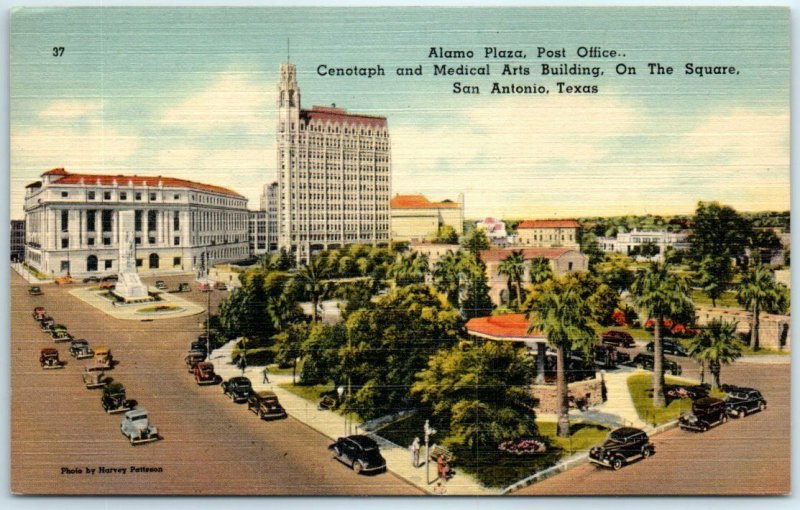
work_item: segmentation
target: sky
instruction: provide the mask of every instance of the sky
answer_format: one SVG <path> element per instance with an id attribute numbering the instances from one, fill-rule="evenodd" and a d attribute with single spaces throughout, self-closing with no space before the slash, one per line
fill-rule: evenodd
<path id="1" fill-rule="evenodd" d="M 279 65 L 289 58 L 297 67 L 303 107 L 334 104 L 354 112 L 386 116 L 392 138 L 392 193 L 422 193 L 435 201 L 465 194 L 467 217 L 539 218 L 633 214 L 691 214 L 699 200 L 718 200 L 741 210 L 785 210 L 789 208 L 789 20 L 787 9 L 619 9 L 467 9 L 403 8 L 369 9 L 100 8 L 16 9 L 11 18 L 11 218 L 22 218 L 24 186 L 55 166 L 73 172 L 175 176 L 229 187 L 249 198 L 249 208 L 258 208 L 262 185 L 275 179 L 275 106 Z M 528 58 L 509 61 L 530 67 L 531 76 L 499 76 L 505 60 L 484 58 L 484 47 L 521 49 Z M 322 64 L 334 67 L 383 65 L 387 76 L 371 78 L 320 76 L 316 70 Z M 542 63 L 602 67 L 602 77 L 541 77 Z M 549 95 L 489 95 L 492 82 L 547 85 Z M 491 77 L 433 76 L 433 64 L 482 66 L 490 64 Z M 739 75 L 696 77 L 683 74 L 685 63 L 736 66 Z M 579 46 L 613 49 L 625 57 L 591 60 L 574 55 Z M 429 59 L 430 48 L 474 50 L 473 59 Z M 557 94 L 556 82 L 597 85 L 598 94 Z M 480 95 L 452 94 L 453 82 L 480 85 Z M 672 76 L 650 76 L 648 62 L 661 62 L 674 68 Z M 565 49 L 566 58 L 536 58 L 538 48 Z M 394 68 L 423 66 L 423 76 L 397 77 Z M 637 75 L 620 77 L 613 71 L 620 61 L 637 68 Z M 52 47 L 65 47 L 63 56 L 53 57 Z"/>

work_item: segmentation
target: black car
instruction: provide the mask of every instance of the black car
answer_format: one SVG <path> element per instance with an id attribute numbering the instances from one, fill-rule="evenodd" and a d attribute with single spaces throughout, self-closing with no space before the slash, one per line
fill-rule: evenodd
<path id="1" fill-rule="evenodd" d="M 635 342 L 632 336 L 627 332 L 615 330 L 608 330 L 601 335 L 601 340 L 602 344 L 617 346 L 621 346 L 630 348 L 635 346 Z"/>
<path id="2" fill-rule="evenodd" d="M 155 287 L 158 289 L 162 290 L 166 290 L 167 288 L 165 281 L 161 280 L 156 280 L 155 283 Z"/>
<path id="3" fill-rule="evenodd" d="M 715 426 L 728 422 L 728 410 L 725 401 L 712 397 L 706 397 L 698 400 L 693 403 L 691 412 L 680 416 L 679 421 L 680 429 L 704 432 Z"/>
<path id="4" fill-rule="evenodd" d="M 589 459 L 593 463 L 611 468 L 615 470 L 620 469 L 623 465 L 640 458 L 646 458 L 655 453 L 655 448 L 644 431 L 631 427 L 622 427 L 611 432 L 605 442 L 601 446 L 590 448 Z"/>
<path id="5" fill-rule="evenodd" d="M 619 365 L 629 363 L 631 359 L 629 354 L 623 351 L 621 351 L 610 345 L 603 345 L 594 347 L 594 361 L 595 365 L 605 368 L 615 368 Z"/>
<path id="6" fill-rule="evenodd" d="M 654 354 L 646 353 L 639 353 L 634 358 L 632 362 L 634 365 L 647 370 L 654 370 Z M 663 366 L 664 373 L 668 372 L 672 375 L 680 375 L 682 371 L 681 366 L 672 360 L 664 359 Z"/>
<path id="7" fill-rule="evenodd" d="M 351 435 L 351 436 L 339 438 L 337 441 L 329 446 L 333 457 L 338 460 L 349 466 L 357 473 L 374 472 L 386 470 L 386 462 L 380 453 L 378 445 L 374 440 L 364 435 Z"/>
<path id="8" fill-rule="evenodd" d="M 222 383 L 223 393 L 228 396 L 236 403 L 241 403 L 246 401 L 253 393 L 252 385 L 249 379 L 245 377 L 237 376 L 239 377 L 234 377 Z"/>
<path id="9" fill-rule="evenodd" d="M 43 293 L 40 287 L 38 286 L 30 286 L 28 290 L 29 295 L 34 296 L 41 296 Z"/>
<path id="10" fill-rule="evenodd" d="M 102 280 L 99 277 L 95 276 L 90 276 L 83 279 L 84 284 L 85 283 L 98 283 Z"/>
<path id="11" fill-rule="evenodd" d="M 273 391 L 260 391 L 251 395 L 247 401 L 248 409 L 256 414 L 260 418 L 264 420 L 286 418 L 287 414 Z"/>
<path id="12" fill-rule="evenodd" d="M 202 352 L 207 355 L 207 343 L 208 342 L 199 340 L 191 343 L 189 350 L 189 351 L 193 351 Z"/>
<path id="13" fill-rule="evenodd" d="M 687 357 L 688 353 L 684 347 L 679 343 L 673 340 L 665 339 L 662 341 L 663 351 L 665 354 L 669 354 Z M 649 352 L 654 352 L 654 342 L 650 341 L 646 346 L 646 350 Z"/>
<path id="14" fill-rule="evenodd" d="M 758 390 L 752 388 L 729 386 L 723 386 L 723 390 L 727 392 L 727 397 L 724 401 L 730 415 L 741 418 L 753 412 L 766 410 L 767 402 Z"/>

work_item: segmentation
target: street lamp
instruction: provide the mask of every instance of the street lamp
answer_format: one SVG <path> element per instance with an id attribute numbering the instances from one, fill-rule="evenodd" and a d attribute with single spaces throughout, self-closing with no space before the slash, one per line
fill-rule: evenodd
<path id="1" fill-rule="evenodd" d="M 344 393 L 344 387 L 340 385 L 337 389 L 337 392 L 340 402 Z M 345 408 L 344 423 L 344 434 L 346 437 L 347 433 L 347 417 L 346 410 Z"/>
<path id="2" fill-rule="evenodd" d="M 437 432 L 434 428 L 430 427 L 429 420 L 426 419 L 424 426 L 425 449 L 426 461 L 426 483 L 430 484 L 429 469 L 430 458 L 429 447 L 429 438 Z"/>

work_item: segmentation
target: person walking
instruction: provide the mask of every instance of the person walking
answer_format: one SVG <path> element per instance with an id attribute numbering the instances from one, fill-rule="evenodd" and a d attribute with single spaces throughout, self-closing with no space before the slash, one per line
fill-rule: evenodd
<path id="1" fill-rule="evenodd" d="M 263 378 L 262 383 L 263 384 L 269 384 L 269 381 L 268 377 L 269 371 L 268 366 L 265 366 L 262 371 Z"/>
<path id="2" fill-rule="evenodd" d="M 415 437 L 410 447 L 412 459 L 412 466 L 415 468 L 419 467 L 420 447 L 420 442 L 419 437 Z"/>
<path id="3" fill-rule="evenodd" d="M 437 471 L 439 480 L 446 481 L 446 462 L 442 454 L 438 455 L 436 460 L 437 466 Z"/>

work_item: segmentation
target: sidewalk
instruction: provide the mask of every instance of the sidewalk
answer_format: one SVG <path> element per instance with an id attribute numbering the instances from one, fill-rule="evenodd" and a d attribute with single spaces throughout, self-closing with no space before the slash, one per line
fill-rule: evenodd
<path id="1" fill-rule="evenodd" d="M 288 414 L 324 435 L 333 440 L 346 434 L 344 417 L 334 412 L 318 410 L 315 403 L 310 402 L 278 386 L 292 381 L 292 376 L 283 374 L 269 374 L 269 384 L 263 384 L 262 366 L 250 366 L 245 371 L 245 376 L 249 378 L 255 390 L 271 390 L 275 392 Z M 410 483 L 432 494 L 436 483 L 425 484 L 426 471 L 424 464 L 418 468 L 412 468 L 410 452 L 406 447 L 400 446 L 373 435 L 380 445 L 382 454 L 386 460 L 388 469 Z M 447 495 L 497 495 L 499 491 L 485 488 L 471 477 L 460 472 L 457 468 L 454 475 L 445 485 Z M 231 377 L 243 375 L 241 370 L 231 362 L 231 358 L 234 342 L 230 342 L 219 349 L 212 351 L 209 359 L 214 365 L 216 373 L 226 380 Z M 436 475 L 436 463 L 430 463 L 431 481 Z M 357 424 L 352 426 L 352 434 L 363 433 Z M 425 455 L 423 446 L 421 458 Z"/>
<path id="2" fill-rule="evenodd" d="M 23 267 L 22 263 L 12 263 L 11 268 L 21 276 L 25 280 L 32 284 L 38 284 L 53 283 L 53 279 L 43 280 L 39 279 Z"/>

